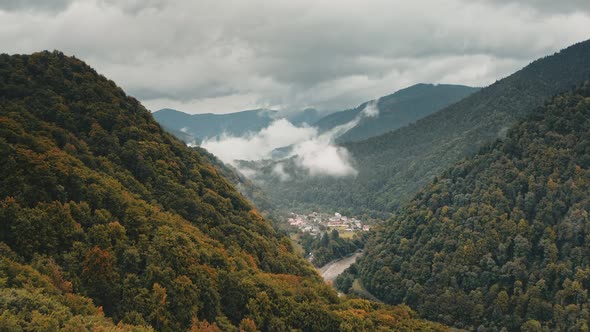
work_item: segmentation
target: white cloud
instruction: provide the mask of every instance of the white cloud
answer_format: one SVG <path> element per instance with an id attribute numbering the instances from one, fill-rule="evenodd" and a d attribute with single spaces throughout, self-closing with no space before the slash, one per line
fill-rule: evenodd
<path id="1" fill-rule="evenodd" d="M 276 164 L 275 164 L 272 169 L 272 174 L 276 176 L 282 181 L 287 181 L 291 179 L 291 176 L 286 172 L 284 167 L 284 163 L 280 162 Z"/>
<path id="2" fill-rule="evenodd" d="M 278 148 L 291 147 L 288 158 L 294 158 L 296 166 L 312 176 L 332 176 L 336 177 L 349 176 L 355 176 L 357 172 L 353 165 L 354 164 L 348 151 L 344 148 L 335 144 L 335 139 L 354 127 L 365 117 L 375 117 L 379 115 L 378 101 L 372 101 L 367 103 L 364 109 L 350 122 L 340 125 L 320 134 L 317 128 L 307 126 L 297 127 L 286 119 L 282 118 L 274 121 L 267 127 L 256 133 L 251 133 L 243 137 L 224 135 L 203 141 L 201 146 L 217 156 L 224 162 L 237 166 L 235 160 L 259 160 L 272 158 L 272 151 Z M 272 174 L 282 181 L 287 181 L 292 178 L 286 171 L 283 162 L 278 162 L 271 169 Z M 249 177 L 255 176 L 248 168 L 241 173 Z"/>
<path id="3" fill-rule="evenodd" d="M 368 103 L 367 104 L 366 106 L 361 113 L 363 116 L 368 117 L 377 117 L 379 114 L 379 110 L 377 106 L 377 102 L 376 101 L 372 101 Z"/>
<path id="4" fill-rule="evenodd" d="M 548 0 L 448 0 L 443 3 L 439 0 L 324 0 L 278 1 L 262 0 L 241 1 L 187 0 L 70 0 L 26 1 L 0 0 L 0 42 L 5 53 L 29 53 L 44 49 L 58 49 L 81 58 L 141 100 L 149 108 L 175 107 L 191 113 L 226 112 L 267 107 L 286 109 L 313 107 L 320 109 L 342 109 L 416 83 L 458 83 L 477 86 L 485 86 L 538 58 L 590 37 L 590 6 L 587 0 L 552 1 Z"/>
<path id="5" fill-rule="evenodd" d="M 69 6 L 72 1 L 70 0 L 46 0 L 42 1 L 34 0 L 0 0 L 0 10 L 11 11 L 39 12 L 52 13 L 60 12 Z"/>
<path id="6" fill-rule="evenodd" d="M 245 167 L 240 167 L 239 170 L 241 174 L 249 178 L 253 178 L 256 174 L 257 171 L 251 168 Z"/>
<path id="7" fill-rule="evenodd" d="M 351 157 L 349 153 L 345 148 L 319 141 L 306 141 L 296 147 L 297 156 L 296 161 L 298 166 L 308 171 L 310 176 L 327 176 L 340 177 L 357 175 L 357 171 L 350 162 Z"/>
<path id="8" fill-rule="evenodd" d="M 202 142 L 201 146 L 217 156 L 224 162 L 232 164 L 236 160 L 257 160 L 270 158 L 271 153 L 274 149 L 291 145 L 311 138 L 317 135 L 317 129 L 310 127 L 297 127 L 292 124 L 286 119 L 279 119 L 274 121 L 267 127 L 256 133 L 252 133 L 241 137 L 237 137 L 224 134 L 219 137 L 208 139 Z"/>
<path id="9" fill-rule="evenodd" d="M 335 140 L 340 136 L 357 125 L 364 117 L 374 117 L 378 116 L 379 112 L 377 105 L 377 101 L 370 101 L 365 107 L 352 121 L 335 127 L 324 133 L 311 139 L 296 144 L 292 150 L 292 156 L 294 156 L 296 164 L 301 168 L 305 170 L 312 176 L 332 176 L 336 177 L 353 176 L 357 175 L 357 170 L 353 167 L 353 162 L 349 153 L 345 148 L 335 144 Z"/>

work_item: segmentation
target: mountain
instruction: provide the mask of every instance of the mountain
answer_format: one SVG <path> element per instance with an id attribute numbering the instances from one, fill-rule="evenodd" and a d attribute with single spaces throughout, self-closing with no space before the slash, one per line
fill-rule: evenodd
<path id="1" fill-rule="evenodd" d="M 171 109 L 163 109 L 153 113 L 154 117 L 159 124 L 174 134 L 182 133 L 189 136 L 198 143 L 204 139 L 219 136 L 225 133 L 234 136 L 242 136 L 250 132 L 256 132 L 268 126 L 273 120 L 276 115 L 276 111 L 258 109 L 225 114 L 189 114 Z M 176 137 L 183 139 L 187 139 L 182 134 Z"/>
<path id="2" fill-rule="evenodd" d="M 377 103 L 379 117 L 365 117 L 354 127 L 338 138 L 339 142 L 357 141 L 382 134 L 400 128 L 458 101 L 480 89 L 459 85 L 437 84 L 417 84 L 380 98 Z M 321 119 L 314 125 L 324 132 L 336 126 L 351 122 L 368 105 L 367 101 L 356 108 L 331 114 Z"/>
<path id="3" fill-rule="evenodd" d="M 489 86 L 442 110 L 395 131 L 359 142 L 342 144 L 348 151 L 358 173 L 355 177 L 336 178 L 330 177 L 313 177 L 299 170 L 293 160 L 282 161 L 284 170 L 289 174 L 290 181 L 285 181 L 273 175 L 274 164 L 250 164 L 246 166 L 258 170 L 256 180 L 277 206 L 289 208 L 302 207 L 348 211 L 347 213 L 369 213 L 384 216 L 394 211 L 437 175 L 461 159 L 478 151 L 480 147 L 506 134 L 507 129 L 523 117 L 532 112 L 555 94 L 566 91 L 590 78 L 590 41 L 586 41 L 567 48 L 556 54 L 537 60 L 515 73 Z"/>
<path id="4" fill-rule="evenodd" d="M 422 190 L 371 239 L 361 262 L 354 268 L 369 291 L 388 303 L 404 303 L 417 309 L 424 317 L 471 330 L 541 331 L 584 330 L 588 328 L 590 305 L 588 301 L 590 286 L 590 156 L 590 80 L 574 92 L 559 95 L 509 130 L 506 138 L 482 149 L 474 156 L 460 162 L 448 169 Z"/>
<path id="5" fill-rule="evenodd" d="M 478 89 L 459 85 L 445 85 L 419 84 L 381 98 L 378 104 L 381 112 L 378 119 L 364 119 L 355 127 L 344 134 L 339 140 L 346 141 L 357 140 L 378 135 L 398 128 L 427 115 L 457 101 Z M 260 109 L 224 114 L 189 114 L 171 109 L 162 109 L 153 113 L 154 118 L 169 132 L 186 142 L 200 142 L 206 138 L 216 137 L 225 133 L 234 136 L 243 136 L 251 132 L 257 132 L 267 127 L 276 119 L 281 118 L 278 111 L 264 110 Z M 308 108 L 302 111 L 289 113 L 283 117 L 296 126 L 310 125 L 315 126 L 322 132 L 351 121 L 364 109 L 367 102 L 356 108 L 327 115 L 312 108 Z"/>
<path id="6" fill-rule="evenodd" d="M 311 125 L 321 119 L 324 113 L 321 113 L 317 110 L 312 108 L 308 108 L 300 112 L 295 112 L 288 115 L 287 118 L 291 123 L 297 126 L 307 125 Z"/>
<path id="7" fill-rule="evenodd" d="M 262 129 L 267 127 L 275 120 L 281 118 L 278 111 L 259 109 L 223 114 L 189 114 L 171 109 L 162 109 L 153 113 L 154 118 L 170 133 L 187 143 L 195 142 L 198 143 L 207 138 L 217 137 L 223 134 L 234 136 L 244 136 L 250 133 L 258 132 Z M 292 112 L 285 117 L 294 125 L 300 126 L 312 124 L 322 117 L 323 113 L 321 113 L 315 109 L 309 108 L 299 112 Z"/>
<path id="8" fill-rule="evenodd" d="M 329 285 L 325 284 L 308 262 L 294 253 L 287 238 L 278 233 L 218 171 L 198 149 L 192 149 L 164 131 L 138 101 L 81 61 L 58 52 L 42 52 L 29 55 L 0 55 L 0 249 L 0 329 L 5 330 L 91 330 L 136 331 L 143 330 L 174 331 L 238 331 L 286 331 L 294 329 L 305 331 L 364 330 L 394 329 L 401 330 L 429 329 L 444 330 L 443 326 L 416 319 L 414 313 L 406 306 L 395 307 L 356 299 L 341 299 Z"/>

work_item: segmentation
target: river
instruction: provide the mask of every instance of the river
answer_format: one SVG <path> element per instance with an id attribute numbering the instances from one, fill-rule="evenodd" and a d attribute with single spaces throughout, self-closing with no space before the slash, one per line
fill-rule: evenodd
<path id="1" fill-rule="evenodd" d="M 351 265 L 356 261 L 357 257 L 361 256 L 363 252 L 357 252 L 352 255 L 338 260 L 335 260 L 317 269 L 320 274 L 326 282 L 333 282 L 336 278 L 339 275 Z"/>

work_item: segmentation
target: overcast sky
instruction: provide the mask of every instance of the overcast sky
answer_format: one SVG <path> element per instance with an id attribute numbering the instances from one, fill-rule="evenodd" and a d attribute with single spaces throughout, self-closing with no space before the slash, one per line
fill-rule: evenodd
<path id="1" fill-rule="evenodd" d="M 450 83 L 484 86 L 515 71 L 538 57 L 553 53 L 571 44 L 590 38 L 590 0 L 414 0 L 410 1 L 292 0 L 238 0 L 234 1 L 212 0 L 0 0 L 0 37 L 1 53 L 22 53 L 57 49 L 80 58 L 114 81 L 152 110 L 169 107 L 192 113 L 222 113 L 262 107 L 288 111 L 310 107 L 326 110 L 347 108 L 419 82 Z"/>

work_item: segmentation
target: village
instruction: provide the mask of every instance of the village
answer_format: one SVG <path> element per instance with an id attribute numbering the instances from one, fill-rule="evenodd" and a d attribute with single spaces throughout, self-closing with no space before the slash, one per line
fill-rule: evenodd
<path id="1" fill-rule="evenodd" d="M 301 231 L 301 232 L 308 233 L 313 236 L 318 236 L 327 230 L 338 230 L 341 237 L 351 237 L 356 233 L 370 230 L 371 226 L 355 218 L 349 218 L 338 213 L 330 214 L 324 213 L 312 212 L 308 214 L 301 214 L 291 213 L 289 216 L 287 221 L 290 226 L 295 227 Z"/>

